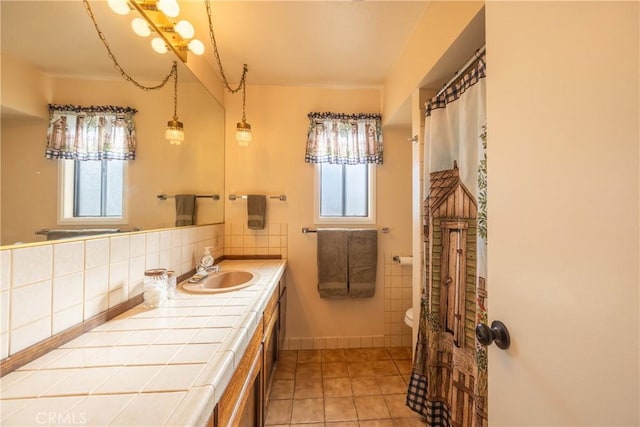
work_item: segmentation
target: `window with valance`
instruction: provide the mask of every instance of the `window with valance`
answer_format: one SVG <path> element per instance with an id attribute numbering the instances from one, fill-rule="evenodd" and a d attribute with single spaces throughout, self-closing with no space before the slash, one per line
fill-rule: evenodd
<path id="1" fill-rule="evenodd" d="M 326 112 L 322 113 L 313 112 L 308 114 L 309 124 L 305 161 L 309 163 L 323 163 L 352 165 L 372 163 L 383 164 L 383 144 L 381 120 L 381 114 L 347 114 Z"/>
<path id="2" fill-rule="evenodd" d="M 134 160 L 136 149 L 136 135 L 134 117 L 137 110 L 129 107 L 111 106 L 94 106 L 86 107 L 70 105 L 61 105 L 49 104 L 50 118 L 45 156 L 49 159 L 100 160 Z"/>

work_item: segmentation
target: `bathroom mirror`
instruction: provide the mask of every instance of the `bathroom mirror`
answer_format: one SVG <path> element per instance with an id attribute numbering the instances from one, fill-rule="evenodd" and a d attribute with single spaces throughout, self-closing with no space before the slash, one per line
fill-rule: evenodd
<path id="1" fill-rule="evenodd" d="M 117 60 L 126 72 L 145 85 L 157 85 L 168 73 L 174 60 L 178 61 L 179 72 L 177 115 L 185 128 L 185 141 L 180 145 L 171 145 L 165 138 L 166 123 L 173 117 L 174 93 L 172 79 L 163 89 L 145 91 L 124 80 L 109 58 L 81 1 L 1 1 L 2 111 L 0 205 L 1 211 L 0 246 L 46 240 L 46 235 L 37 235 L 37 231 L 45 229 L 85 229 L 106 228 L 127 231 L 138 229 L 145 230 L 172 227 L 175 222 L 175 202 L 172 196 L 163 201 L 156 196 L 189 193 L 220 196 L 219 200 L 197 198 L 197 224 L 221 223 L 224 219 L 224 109 L 172 52 L 161 55 L 151 50 L 150 39 L 137 36 L 131 29 L 132 12 L 125 16 L 115 14 L 104 1 L 90 1 L 93 13 Z M 137 141 L 136 160 L 126 161 L 124 199 L 127 220 L 116 223 L 102 222 L 60 223 L 60 160 L 49 160 L 44 157 L 49 116 L 48 103 L 80 105 L 116 105 L 132 107 L 139 111 L 135 116 Z"/>

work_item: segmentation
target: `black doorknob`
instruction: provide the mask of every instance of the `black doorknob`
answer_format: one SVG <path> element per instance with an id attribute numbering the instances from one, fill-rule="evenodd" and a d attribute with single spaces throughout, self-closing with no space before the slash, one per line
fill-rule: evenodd
<path id="1" fill-rule="evenodd" d="M 483 345 L 488 346 L 494 341 L 499 348 L 504 349 L 508 349 L 510 345 L 510 336 L 507 327 L 500 321 L 492 321 L 491 327 L 485 324 L 478 324 L 475 330 L 478 341 Z"/>

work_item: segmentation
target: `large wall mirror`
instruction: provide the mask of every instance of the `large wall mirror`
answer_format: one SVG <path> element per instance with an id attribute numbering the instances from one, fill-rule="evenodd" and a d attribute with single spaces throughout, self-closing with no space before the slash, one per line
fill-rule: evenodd
<path id="1" fill-rule="evenodd" d="M 165 126 L 173 116 L 174 94 L 172 83 L 159 90 L 145 91 L 124 80 L 109 58 L 81 1 L 2 1 L 1 3 L 2 86 L 0 207 L 1 211 L 0 246 L 46 240 L 46 235 L 35 233 L 44 229 L 108 228 L 126 231 L 136 229 L 145 230 L 172 227 L 175 223 L 175 202 L 173 198 L 162 200 L 156 197 L 161 194 L 172 196 L 176 194 L 219 195 L 219 199 L 197 198 L 197 224 L 221 223 L 224 219 L 224 109 L 178 59 L 178 115 L 185 127 L 185 141 L 180 145 L 171 145 L 165 138 Z M 60 220 L 60 160 L 49 160 L 44 157 L 49 119 L 48 103 L 88 106 L 95 105 L 116 105 L 132 107 L 139 111 L 135 116 L 137 140 L 136 160 L 126 161 L 124 177 L 126 181 L 124 200 L 127 212 L 127 220 L 119 223 L 102 223 L 66 224 Z M 160 55 L 151 50 L 149 38 L 142 38 L 134 34 L 129 25 L 134 16 L 117 16 L 104 1 L 90 1 L 93 13 L 117 60 L 132 77 L 147 85 L 157 85 L 169 71 L 176 57 L 169 53 Z"/>

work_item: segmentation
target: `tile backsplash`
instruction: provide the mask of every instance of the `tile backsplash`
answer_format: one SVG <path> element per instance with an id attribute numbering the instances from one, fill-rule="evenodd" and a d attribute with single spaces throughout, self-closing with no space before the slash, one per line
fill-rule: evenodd
<path id="1" fill-rule="evenodd" d="M 146 269 L 163 267 L 173 270 L 179 275 L 194 269 L 206 246 L 213 246 L 213 254 L 216 259 L 223 255 L 225 228 L 223 224 L 218 224 L 123 234 L 109 237 L 98 236 L 80 240 L 66 240 L 46 242 L 21 247 L 4 249 L 0 253 L 0 360 L 80 323 L 143 292 L 143 274 Z"/>

